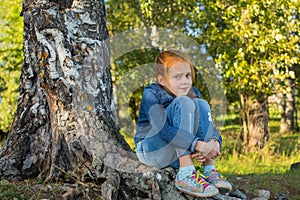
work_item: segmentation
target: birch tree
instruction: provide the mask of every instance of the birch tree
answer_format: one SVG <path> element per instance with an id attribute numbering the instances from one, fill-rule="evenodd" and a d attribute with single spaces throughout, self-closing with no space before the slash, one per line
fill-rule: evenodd
<path id="1" fill-rule="evenodd" d="M 100 187 L 103 199 L 131 199 L 138 198 L 161 199 L 163 194 L 179 195 L 172 183 L 173 177 L 170 172 L 148 167 L 140 163 L 119 132 L 116 120 L 109 63 L 109 43 L 106 25 L 104 2 L 87 0 L 57 1 L 32 0 L 23 2 L 22 13 L 24 24 L 24 60 L 21 73 L 19 102 L 11 130 L 0 152 L 0 177 L 9 180 L 41 179 L 46 183 L 52 181 L 78 181 L 82 183 L 91 182 Z"/>

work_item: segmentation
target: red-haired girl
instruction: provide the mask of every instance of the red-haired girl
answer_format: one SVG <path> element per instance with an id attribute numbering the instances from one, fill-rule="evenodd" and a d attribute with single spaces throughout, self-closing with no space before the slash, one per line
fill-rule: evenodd
<path id="1" fill-rule="evenodd" d="M 211 112 L 209 104 L 202 98 L 200 92 L 192 86 L 195 76 L 193 65 L 187 55 L 180 51 L 174 50 L 163 51 L 157 58 L 156 63 L 156 73 L 157 81 L 147 86 L 144 90 L 140 108 L 136 134 L 134 139 L 136 148 L 137 155 L 140 161 L 150 166 L 156 166 L 160 168 L 171 167 L 179 170 L 176 176 L 175 185 L 179 190 L 194 196 L 203 197 L 210 197 L 219 193 L 218 188 L 231 190 L 232 186 L 228 181 L 224 180 L 216 170 L 214 164 L 214 159 L 220 155 L 220 151 L 222 140 L 220 133 L 215 128 L 211 118 Z M 193 159 L 203 163 L 204 169 L 203 174 L 197 173 L 193 163 Z"/>

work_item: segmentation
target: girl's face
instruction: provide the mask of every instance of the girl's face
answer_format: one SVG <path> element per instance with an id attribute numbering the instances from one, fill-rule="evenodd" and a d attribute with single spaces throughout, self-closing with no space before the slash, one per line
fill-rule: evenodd
<path id="1" fill-rule="evenodd" d="M 169 69 L 168 73 L 165 78 L 159 75 L 158 78 L 159 83 L 165 87 L 176 96 L 183 96 L 187 95 L 192 86 L 192 74 L 190 66 L 191 65 L 187 62 L 183 61 L 179 61 L 175 63 L 174 63 Z"/>

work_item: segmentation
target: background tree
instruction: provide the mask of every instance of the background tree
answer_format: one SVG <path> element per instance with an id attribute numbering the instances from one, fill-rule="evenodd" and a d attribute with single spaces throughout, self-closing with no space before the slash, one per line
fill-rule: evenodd
<path id="1" fill-rule="evenodd" d="M 19 95 L 18 88 L 22 62 L 23 61 L 22 52 L 23 31 L 22 18 L 20 18 L 21 4 L 22 0 L 14 0 L 10 1 L 6 0 L 2 0 L 0 6 L 0 31 L 1 29 L 0 38 L 0 132 L 4 132 L 0 136 L 0 141 L 9 130 L 11 126 L 13 120 L 13 116 L 15 112 L 17 105 L 17 99 Z"/>
<path id="2" fill-rule="evenodd" d="M 267 97 L 276 92 L 285 87 L 279 88 L 277 83 L 288 78 L 292 78 L 290 67 L 299 62 L 299 21 L 295 16 L 299 15 L 299 1 L 269 1 L 265 2 L 259 1 L 236 1 L 232 2 L 222 1 L 209 1 L 203 0 L 200 4 L 200 9 L 198 13 L 198 20 L 194 22 L 194 28 L 199 27 L 199 40 L 206 44 L 206 48 L 213 57 L 216 63 L 220 68 L 224 82 L 228 91 L 234 90 L 238 92 L 240 104 L 241 114 L 243 121 L 244 142 L 252 148 L 262 147 L 269 134 L 268 127 Z"/>
<path id="3" fill-rule="evenodd" d="M 280 132 L 283 133 L 289 132 L 295 130 L 297 125 L 296 124 L 295 111 L 296 113 L 296 84 L 295 75 L 293 75 L 293 79 L 289 78 L 285 79 L 282 84 L 285 84 L 285 88 L 287 88 L 283 91 L 280 91 L 276 96 L 278 99 L 278 105 L 280 116 Z"/>
<path id="4" fill-rule="evenodd" d="M 295 130 L 298 131 L 299 131 L 299 125 L 298 121 L 299 117 L 299 106 L 298 106 L 300 102 L 300 88 L 299 84 L 300 80 L 300 65 L 296 65 L 294 69 L 295 71 L 296 80 L 295 87 L 295 111 L 294 116 L 295 126 Z M 300 16 L 299 17 L 300 19 Z"/>

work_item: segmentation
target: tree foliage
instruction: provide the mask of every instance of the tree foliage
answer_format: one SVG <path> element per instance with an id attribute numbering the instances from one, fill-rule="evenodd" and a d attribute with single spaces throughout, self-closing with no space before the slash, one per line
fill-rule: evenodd
<path id="1" fill-rule="evenodd" d="M 276 0 L 260 1 L 256 0 L 252 1 L 245 0 L 241 1 L 208 1 L 201 1 L 202 8 L 198 13 L 198 20 L 194 23 L 194 27 L 200 28 L 201 32 L 200 38 L 206 45 L 208 51 L 214 58 L 220 69 L 228 90 L 235 90 L 250 95 L 273 94 L 283 87 L 276 84 L 287 78 L 295 78 L 292 66 L 299 63 L 299 34 L 300 24 L 299 19 L 300 5 L 299 1 L 291 0 Z"/>
<path id="2" fill-rule="evenodd" d="M 268 132 L 267 123 L 267 116 L 263 117 L 261 122 L 257 121 L 260 116 L 267 115 L 266 107 L 267 97 L 280 91 L 289 90 L 288 86 L 284 84 L 286 79 L 295 79 L 295 74 L 293 70 L 293 66 L 299 63 L 299 34 L 300 24 L 299 19 L 300 5 L 299 1 L 291 0 L 275 0 L 261 1 L 257 0 L 251 1 L 247 0 L 239 1 L 215 1 L 201 0 L 201 8 L 197 14 L 198 20 L 193 23 L 193 28 L 199 28 L 199 40 L 205 44 L 206 48 L 213 57 L 222 74 L 222 78 L 226 86 L 227 94 L 235 94 L 239 97 L 244 129 L 244 139 L 246 143 L 254 128 L 258 131 L 264 130 L 264 134 L 250 137 L 256 141 L 255 137 L 267 139 Z M 256 109 L 259 112 L 252 112 Z M 259 124 L 262 125 L 259 129 Z"/>
<path id="3" fill-rule="evenodd" d="M 203 1 L 203 11 L 199 13 L 199 22 L 196 26 L 201 27 L 203 39 L 207 45 L 208 50 L 215 58 L 216 62 L 221 68 L 222 74 L 229 88 L 244 92 L 253 95 L 263 93 L 268 95 L 278 91 L 276 85 L 279 81 L 288 78 L 295 78 L 294 73 L 290 68 L 299 62 L 299 12 L 300 6 L 298 1 L 291 0 L 287 1 L 276 1 L 270 0 L 265 2 L 259 1 L 239 1 L 235 2 L 225 1 Z"/>
<path id="4" fill-rule="evenodd" d="M 1 29 L 0 38 L 0 128 L 3 132 L 7 132 L 10 128 L 16 108 L 18 95 L 19 95 L 18 91 L 19 81 L 21 70 L 22 60 L 23 62 L 22 52 L 23 30 L 22 19 L 20 16 L 22 1 L 20 0 L 2 0 L 0 6 L 0 31 Z"/>
<path id="5" fill-rule="evenodd" d="M 188 31 L 188 27 L 189 21 L 194 19 L 193 13 L 198 9 L 197 1 L 193 0 L 167 0 L 163 1 L 151 0 L 150 1 L 146 0 L 117 0 L 113 1 L 109 0 L 107 2 L 107 11 L 108 15 L 107 18 L 110 25 L 109 29 L 117 32 L 121 32 L 125 30 L 136 28 L 145 27 L 156 26 L 170 29 L 180 31 Z"/>

